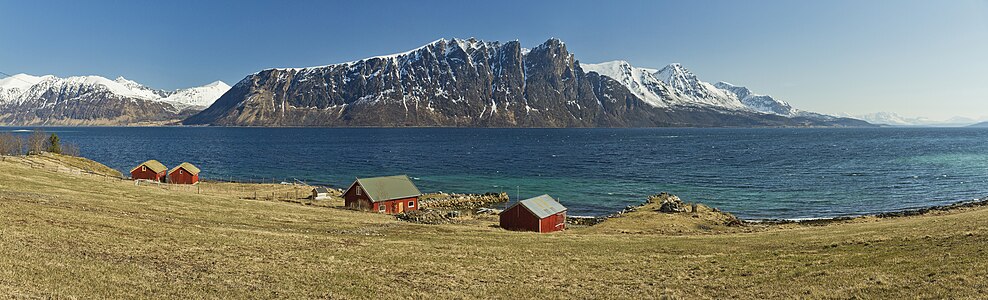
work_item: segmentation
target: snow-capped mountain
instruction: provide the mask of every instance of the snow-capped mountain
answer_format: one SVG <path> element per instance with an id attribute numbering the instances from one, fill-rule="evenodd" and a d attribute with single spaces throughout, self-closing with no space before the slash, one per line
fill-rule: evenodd
<path id="1" fill-rule="evenodd" d="M 24 74 L 18 74 L 0 80 L 0 123 L 11 125 L 31 125 L 35 124 L 56 125 L 96 124 L 103 125 L 112 125 L 175 120 L 204 108 L 229 88 L 220 81 L 205 86 L 173 91 L 156 90 L 122 77 L 112 80 L 98 76 L 76 76 L 60 78 L 51 75 L 35 76 Z M 183 111 L 194 106 L 190 111 Z"/>
<path id="2" fill-rule="evenodd" d="M 42 77 L 23 74 L 17 74 L 12 76 L 0 79 L 0 105 L 13 101 L 15 99 L 20 95 L 24 93 L 34 85 L 51 76 Z"/>
<path id="3" fill-rule="evenodd" d="M 738 86 L 722 81 L 713 85 L 717 88 L 731 93 L 742 103 L 748 108 L 757 111 L 767 113 L 771 113 L 784 116 L 795 116 L 800 114 L 800 111 L 794 108 L 788 103 L 784 101 L 776 99 L 770 96 L 756 94 L 747 88 L 742 86 Z"/>
<path id="4" fill-rule="evenodd" d="M 629 91 L 647 103 L 656 107 L 668 107 L 680 105 L 689 105 L 689 103 L 680 97 L 668 87 L 666 83 L 654 76 L 658 70 L 634 67 L 625 61 L 613 61 L 597 64 L 589 64 L 581 63 L 580 65 L 585 72 L 595 72 L 601 75 L 609 77 L 616 80 L 629 89 Z"/>
<path id="5" fill-rule="evenodd" d="M 177 107 L 197 107 L 201 110 L 211 105 L 221 96 L 228 91 L 231 87 L 222 81 L 216 81 L 209 84 L 202 86 L 177 90 L 160 99 L 162 101 L 173 104 Z"/>
<path id="6" fill-rule="evenodd" d="M 182 123 L 233 126 L 457 126 L 480 127 L 645 127 L 670 126 L 869 126 L 862 121 L 836 118 L 793 117 L 762 113 L 749 109 L 733 94 L 701 81 L 680 65 L 675 64 L 660 70 L 637 69 L 621 62 L 593 65 L 580 64 L 561 40 L 551 39 L 532 49 L 523 48 L 518 41 L 490 42 L 473 39 L 441 39 L 409 51 L 317 67 L 268 69 L 249 75 L 235 85 L 209 108 L 187 119 Z"/>
<path id="7" fill-rule="evenodd" d="M 626 86 L 630 91 L 646 102 L 656 107 L 674 107 L 681 106 L 704 107 L 727 110 L 742 110 L 773 114 L 790 117 L 799 116 L 800 112 L 784 101 L 777 100 L 769 96 L 756 94 L 744 87 L 734 85 L 724 82 L 713 84 L 702 81 L 694 74 L 678 63 L 673 63 L 659 70 L 635 67 L 624 61 L 613 61 L 597 64 L 581 64 L 584 70 L 597 73 L 614 79 Z"/>
<path id="8" fill-rule="evenodd" d="M 170 104 L 180 110 L 191 107 L 198 108 L 199 110 L 204 109 L 210 105 L 224 93 L 230 89 L 230 86 L 221 81 L 215 81 L 206 85 L 170 91 L 151 88 L 123 77 L 119 77 L 114 81 L 124 86 L 142 98 L 147 99 L 165 102 Z"/>
<path id="9" fill-rule="evenodd" d="M 892 112 L 877 112 L 875 113 L 853 115 L 844 113 L 844 116 L 857 118 L 876 124 L 899 126 L 911 126 L 923 124 L 930 121 L 920 118 L 907 118 Z"/>
<path id="10" fill-rule="evenodd" d="M 661 69 L 653 75 L 657 78 L 661 80 L 679 93 L 681 97 L 693 102 L 707 105 L 711 105 L 729 109 L 742 109 L 747 107 L 742 103 L 732 94 L 714 87 L 711 83 L 700 81 L 697 76 L 678 63 L 673 63 Z"/>
<path id="11" fill-rule="evenodd" d="M 954 127 L 967 126 L 980 122 L 978 119 L 963 117 L 953 117 L 946 120 L 938 120 L 922 117 L 906 117 L 893 112 L 875 112 L 877 113 L 855 114 L 843 113 L 839 115 L 864 120 L 874 124 L 894 126 L 931 126 Z M 984 120 L 986 118 L 981 118 L 980 120 Z"/>
<path id="12" fill-rule="evenodd" d="M 163 98 L 168 96 L 169 92 L 163 90 L 159 90 L 151 88 L 134 81 L 125 78 L 121 76 L 113 81 L 123 86 L 139 96 L 139 97 L 147 99 L 158 99 Z"/>

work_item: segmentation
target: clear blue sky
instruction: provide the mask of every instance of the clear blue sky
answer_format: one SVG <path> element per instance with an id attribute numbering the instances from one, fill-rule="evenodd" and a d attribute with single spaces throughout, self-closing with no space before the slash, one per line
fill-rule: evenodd
<path id="1" fill-rule="evenodd" d="M 988 15 L 988 3 L 981 1 L 632 1 L 349 1 L 345 2 L 315 1 L 0 1 L 0 72 L 34 74 L 123 76 L 158 88 L 173 89 L 223 80 L 232 85 L 246 75 L 268 67 L 299 67 L 329 64 L 408 50 L 442 37 L 475 37 L 486 40 L 519 40 L 528 48 L 555 36 L 563 40 L 580 61 L 593 63 L 623 58 L 638 66 L 657 68 L 678 61 L 707 81 L 727 81 L 784 99 L 803 109 L 830 113 L 891 111 L 906 115 L 945 118 L 958 115 L 973 117 L 988 116 Z"/>

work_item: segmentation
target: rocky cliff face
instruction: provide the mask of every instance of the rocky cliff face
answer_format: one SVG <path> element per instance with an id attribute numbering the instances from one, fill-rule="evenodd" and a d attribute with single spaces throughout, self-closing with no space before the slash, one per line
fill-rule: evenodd
<path id="1" fill-rule="evenodd" d="M 448 126 L 471 127 L 644 127 L 667 126 L 831 126 L 839 123 L 805 118 L 791 118 L 745 110 L 739 102 L 733 107 L 704 106 L 662 107 L 647 103 L 620 82 L 594 72 L 586 73 L 561 40 L 551 39 L 532 49 L 525 49 L 516 41 L 504 43 L 474 40 L 442 39 L 408 52 L 327 66 L 296 69 L 269 69 L 247 76 L 208 108 L 182 122 L 191 125 L 252 126 Z M 671 69 L 670 75 L 686 76 Z M 706 84 L 701 89 L 714 88 Z"/>

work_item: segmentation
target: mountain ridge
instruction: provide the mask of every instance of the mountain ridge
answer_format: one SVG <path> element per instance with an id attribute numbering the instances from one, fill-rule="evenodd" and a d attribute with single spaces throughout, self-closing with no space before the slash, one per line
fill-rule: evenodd
<path id="1" fill-rule="evenodd" d="M 52 75 L 36 76 L 25 74 L 18 74 L 0 79 L 0 123 L 8 125 L 119 125 L 164 124 L 178 121 L 207 107 L 217 98 L 228 90 L 228 86 L 219 81 L 203 86 L 171 91 L 159 90 L 151 88 L 121 76 L 114 80 L 94 75 L 60 78 Z"/>
<path id="2" fill-rule="evenodd" d="M 681 65 L 671 65 L 658 71 L 676 88 L 667 92 L 707 105 L 665 107 L 643 100 L 621 82 L 595 72 L 585 72 L 582 65 L 560 39 L 553 38 L 531 49 L 523 48 L 518 41 L 501 42 L 454 38 L 450 40 L 441 39 L 408 51 L 336 64 L 303 68 L 269 68 L 250 74 L 236 84 L 210 107 L 182 121 L 186 125 L 247 126 L 386 126 L 491 127 L 608 127 L 819 126 L 871 126 L 865 122 L 828 116 L 782 116 L 749 110 L 730 93 L 698 79 Z"/>

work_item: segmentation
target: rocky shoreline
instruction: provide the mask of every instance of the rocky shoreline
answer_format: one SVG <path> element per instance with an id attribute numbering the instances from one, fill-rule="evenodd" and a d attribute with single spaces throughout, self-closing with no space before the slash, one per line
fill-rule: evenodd
<path id="1" fill-rule="evenodd" d="M 652 206 L 659 206 L 653 210 L 659 213 L 674 214 L 683 213 L 695 216 L 698 211 L 703 210 L 708 210 L 726 216 L 728 220 L 724 225 L 729 226 L 740 226 L 744 224 L 743 221 L 729 213 L 720 211 L 719 209 L 711 207 L 698 203 L 687 203 L 682 201 L 678 196 L 664 192 L 649 196 L 647 200 L 637 205 L 630 205 L 615 213 L 604 216 L 567 216 L 567 223 L 576 225 L 593 226 L 613 218 L 618 218 L 630 213 L 637 212 Z"/>
<path id="2" fill-rule="evenodd" d="M 855 216 L 846 216 L 827 218 L 795 220 L 791 219 L 776 219 L 744 220 L 724 211 L 698 203 L 683 202 L 678 196 L 663 192 L 648 197 L 648 199 L 637 205 L 630 205 L 612 214 L 601 216 L 580 216 L 568 215 L 566 221 L 568 225 L 585 226 L 594 226 L 610 219 L 619 218 L 628 214 L 650 209 L 658 213 L 675 215 L 680 214 L 696 218 L 698 211 L 712 212 L 722 216 L 720 223 L 725 226 L 734 227 L 761 225 L 802 225 L 819 226 L 869 217 L 884 218 L 891 218 L 923 215 L 933 212 L 942 212 L 965 208 L 988 206 L 988 197 L 972 201 L 965 201 L 922 208 Z M 403 214 L 395 217 L 410 222 L 432 224 L 442 224 L 451 223 L 462 216 L 480 216 L 495 215 L 501 211 L 493 207 L 504 205 L 510 201 L 509 195 L 504 193 L 465 194 L 452 193 L 431 193 L 422 195 L 421 204 L 426 210 Z"/>
<path id="3" fill-rule="evenodd" d="M 754 220 L 744 220 L 745 223 L 754 224 L 789 224 L 812 225 L 825 225 L 833 223 L 869 217 L 884 218 L 894 218 L 924 215 L 933 212 L 945 212 L 965 208 L 983 207 L 988 205 L 988 196 L 977 200 L 969 201 L 961 201 L 949 204 L 897 211 L 855 216 L 846 216 L 826 218 L 799 220 L 776 219 Z"/>

